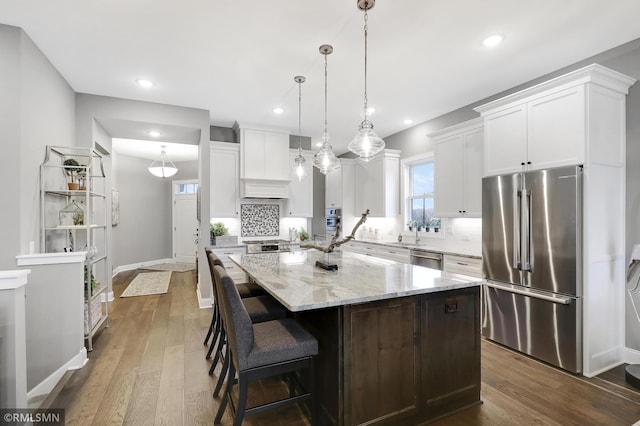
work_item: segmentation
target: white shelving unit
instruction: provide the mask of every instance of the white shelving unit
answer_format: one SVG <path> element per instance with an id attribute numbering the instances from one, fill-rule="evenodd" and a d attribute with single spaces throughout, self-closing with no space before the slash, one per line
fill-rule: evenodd
<path id="1" fill-rule="evenodd" d="M 107 293 L 109 278 L 107 267 L 107 223 L 109 216 L 107 210 L 106 182 L 101 153 L 89 148 L 47 146 L 45 159 L 40 168 L 40 225 L 41 233 L 40 250 L 44 253 L 78 251 L 86 251 L 84 287 L 85 312 L 84 317 L 84 331 L 87 350 L 92 351 L 93 336 L 104 325 L 109 327 Z M 73 215 L 73 224 L 68 223 L 61 213 L 68 206 L 80 208 L 83 212 Z M 79 166 L 65 166 L 64 162 L 69 159 L 75 159 Z M 69 189 L 68 183 L 72 180 L 80 184 L 79 189 Z"/>

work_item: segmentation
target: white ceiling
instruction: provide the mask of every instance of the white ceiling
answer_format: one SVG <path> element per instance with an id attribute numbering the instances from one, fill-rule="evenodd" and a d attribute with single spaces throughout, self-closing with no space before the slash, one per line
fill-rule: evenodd
<path id="1" fill-rule="evenodd" d="M 77 92 L 172 104 L 209 110 L 211 125 L 230 127 L 234 121 L 257 123 L 287 128 L 297 135 L 298 121 L 298 95 L 294 75 L 306 75 L 302 98 L 302 134 L 318 140 L 323 132 L 323 58 L 317 48 L 324 43 L 332 44 L 335 52 L 329 56 L 329 133 L 336 152 L 343 153 L 361 121 L 363 94 L 363 14 L 356 8 L 356 0 L 303 1 L 299 0 L 239 1 L 207 0 L 64 0 L 0 0 L 0 23 L 22 27 Z M 369 104 L 377 109 L 372 120 L 378 133 L 384 137 L 409 127 L 402 122 L 408 117 L 420 123 L 640 37 L 640 0 L 378 0 L 369 17 Z M 502 33 L 506 40 L 494 49 L 485 48 L 480 41 L 492 33 Z M 143 77 L 156 83 L 152 89 L 141 89 L 134 82 Z M 286 110 L 280 117 L 271 112 L 278 105 Z"/>

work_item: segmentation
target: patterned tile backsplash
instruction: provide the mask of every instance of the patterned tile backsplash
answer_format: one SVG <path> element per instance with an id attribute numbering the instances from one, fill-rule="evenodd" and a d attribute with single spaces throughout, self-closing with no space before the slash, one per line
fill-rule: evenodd
<path id="1" fill-rule="evenodd" d="M 241 237 L 248 237 L 267 236 L 274 237 L 279 236 L 279 204 L 241 204 Z"/>

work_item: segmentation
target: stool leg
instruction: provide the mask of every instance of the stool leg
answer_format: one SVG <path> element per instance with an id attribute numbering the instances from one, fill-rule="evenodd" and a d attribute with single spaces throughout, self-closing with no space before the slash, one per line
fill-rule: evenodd
<path id="1" fill-rule="evenodd" d="M 235 367 L 232 362 L 229 371 L 229 376 L 227 380 L 227 387 L 225 391 L 219 407 L 216 416 L 214 420 L 214 424 L 220 424 L 223 415 L 227 404 L 230 397 L 234 379 L 235 375 Z"/>
<path id="2" fill-rule="evenodd" d="M 212 341 L 206 356 L 206 360 L 210 358 L 213 350 L 216 345 L 217 339 L 222 329 L 221 323 L 221 319 L 219 315 L 219 312 L 217 312 L 217 316 L 215 320 L 215 330 Z"/>
<path id="3" fill-rule="evenodd" d="M 213 307 L 212 317 L 209 329 L 203 343 L 205 346 L 211 336 L 215 326 L 216 320 L 216 313 L 217 309 L 215 305 Z"/>
<path id="4" fill-rule="evenodd" d="M 227 344 L 226 352 L 224 358 L 224 363 L 213 394 L 216 398 L 218 396 L 223 384 L 226 372 L 229 367 L 233 365 L 230 354 L 229 346 Z M 231 380 L 233 383 L 234 377 L 229 376 L 227 380 Z"/>
<path id="5" fill-rule="evenodd" d="M 216 354 L 213 361 L 209 371 L 209 375 L 212 375 L 216 366 L 222 355 L 222 348 L 224 344 L 225 346 L 226 340 L 226 334 L 223 328 L 221 330 L 218 342 L 216 349 Z"/>
<path id="6" fill-rule="evenodd" d="M 315 385 L 316 385 L 315 376 L 315 372 L 314 357 L 310 357 L 308 372 L 309 376 L 309 391 L 311 395 L 311 403 L 310 412 L 311 420 L 310 418 L 311 425 L 318 425 L 319 421 L 317 413 L 317 395 Z"/>
<path id="7" fill-rule="evenodd" d="M 248 382 L 245 373 L 239 372 L 238 376 L 239 387 L 239 391 L 238 404 L 236 410 L 234 422 L 234 426 L 241 426 L 245 413 L 246 404 L 247 400 L 247 392 Z M 233 381 L 233 378 L 228 379 Z M 231 390 L 228 392 L 231 393 Z"/>

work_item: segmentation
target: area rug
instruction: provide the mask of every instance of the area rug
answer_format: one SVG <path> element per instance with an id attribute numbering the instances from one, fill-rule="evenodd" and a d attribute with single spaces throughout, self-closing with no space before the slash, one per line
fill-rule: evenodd
<path id="1" fill-rule="evenodd" d="M 131 297 L 167 293 L 172 273 L 171 271 L 164 271 L 162 272 L 157 272 L 139 273 L 120 296 L 121 297 Z"/>
<path id="2" fill-rule="evenodd" d="M 195 263 L 162 263 L 158 264 L 152 265 L 142 268 L 145 269 L 150 270 L 169 271 L 184 272 L 192 270 L 195 270 Z"/>

